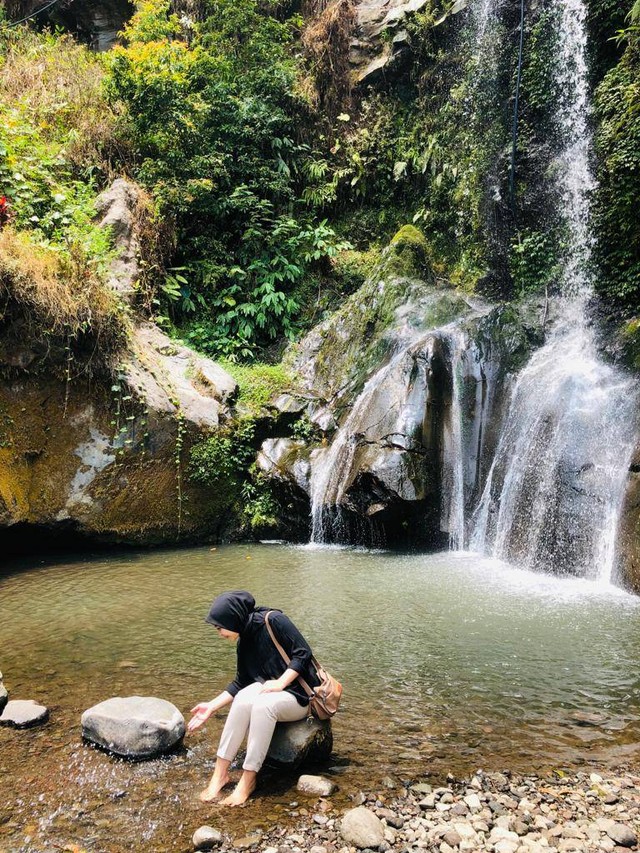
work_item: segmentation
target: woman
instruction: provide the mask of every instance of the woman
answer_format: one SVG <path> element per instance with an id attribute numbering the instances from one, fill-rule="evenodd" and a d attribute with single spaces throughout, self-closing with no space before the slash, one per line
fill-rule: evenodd
<path id="1" fill-rule="evenodd" d="M 302 720 L 308 713 L 308 696 L 298 680 L 299 675 L 312 687 L 320 684 L 312 664 L 312 652 L 307 642 L 292 622 L 279 610 L 256 606 L 252 595 L 244 590 L 222 593 L 213 602 L 206 620 L 215 627 L 221 637 L 237 643 L 237 673 L 233 682 L 213 700 L 196 705 L 191 712 L 193 716 L 188 725 L 188 731 L 192 732 L 202 726 L 211 715 L 227 705 L 231 706 L 221 737 L 214 773 L 207 787 L 199 796 L 205 802 L 215 799 L 230 781 L 229 767 L 242 743 L 247 736 L 247 751 L 241 778 L 233 792 L 221 802 L 225 805 L 242 805 L 255 789 L 257 775 L 266 756 L 276 723 Z M 271 639 L 264 618 L 268 612 L 271 630 L 291 660 L 287 665 Z"/>

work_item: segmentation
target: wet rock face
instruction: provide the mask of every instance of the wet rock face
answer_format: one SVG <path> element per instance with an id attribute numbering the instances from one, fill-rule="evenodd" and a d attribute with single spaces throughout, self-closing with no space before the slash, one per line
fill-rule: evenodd
<path id="1" fill-rule="evenodd" d="M 618 562 L 619 582 L 628 589 L 640 595 L 640 446 L 636 451 L 629 467 L 625 495 L 620 518 L 618 541 Z"/>
<path id="2" fill-rule="evenodd" d="M 472 306 L 452 288 L 436 287 L 425 265 L 424 238 L 410 226 L 401 230 L 388 249 L 378 270 L 334 315 L 314 329 L 288 354 L 300 383 L 286 403 L 305 413 L 322 440 L 268 439 L 257 458 L 260 469 L 279 487 L 288 502 L 296 501 L 301 513 L 310 506 L 312 541 L 381 545 L 406 544 L 442 548 L 450 537 L 463 537 L 464 512 L 476 502 L 489 468 L 509 394 L 509 378 L 538 341 L 541 312 L 534 306 L 506 309 L 476 302 Z"/>

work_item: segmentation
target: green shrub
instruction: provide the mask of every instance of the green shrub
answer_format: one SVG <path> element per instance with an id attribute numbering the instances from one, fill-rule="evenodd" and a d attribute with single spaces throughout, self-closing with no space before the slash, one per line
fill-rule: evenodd
<path id="1" fill-rule="evenodd" d="M 596 92 L 595 105 L 599 126 L 596 141 L 599 159 L 598 184 L 594 206 L 594 224 L 597 241 L 594 254 L 598 269 L 597 288 L 604 295 L 619 305 L 636 307 L 640 294 L 640 177 L 640 28 L 632 23 L 622 37 L 627 47 L 620 62 L 608 72 Z"/>

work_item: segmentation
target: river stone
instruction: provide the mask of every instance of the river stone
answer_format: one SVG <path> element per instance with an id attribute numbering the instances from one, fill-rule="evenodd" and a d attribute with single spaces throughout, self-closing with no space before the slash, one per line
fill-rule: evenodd
<path id="1" fill-rule="evenodd" d="M 302 720 L 290 723 L 277 723 L 267 756 L 269 763 L 290 768 L 295 768 L 307 760 L 318 762 L 326 761 L 330 756 L 333 745 L 333 738 L 330 721 L 320 721 L 314 718 L 306 718 Z"/>
<path id="2" fill-rule="evenodd" d="M 340 833 L 345 842 L 360 849 L 371 848 L 378 848 L 384 841 L 384 826 L 377 816 L 362 805 L 345 813 L 340 826 Z"/>
<path id="3" fill-rule="evenodd" d="M 297 784 L 297 790 L 302 793 L 314 796 L 323 797 L 331 796 L 337 789 L 337 785 L 331 780 L 321 776 L 307 775 L 301 775 Z"/>
<path id="4" fill-rule="evenodd" d="M 632 847 L 636 845 L 637 841 L 637 837 L 631 828 L 623 824 L 615 823 L 607 829 L 607 835 L 620 846 L 627 847 Z"/>
<path id="5" fill-rule="evenodd" d="M 100 703 L 85 711 L 82 716 L 82 734 L 85 739 L 119 756 L 138 759 L 149 758 L 165 753 L 181 741 L 185 733 L 185 721 L 179 710 L 168 701 L 153 697 L 131 696 L 133 697 L 115 697 Z"/>
<path id="6" fill-rule="evenodd" d="M 48 719 L 49 715 L 48 709 L 32 700 L 11 700 L 6 703 L 0 721 L 0 725 L 8 726 L 20 729 L 28 728 L 44 722 Z"/>
<path id="7" fill-rule="evenodd" d="M 2 678 L 2 674 L 0 671 L 0 713 L 1 715 L 8 701 L 8 693 L 3 683 Z"/>
<path id="8" fill-rule="evenodd" d="M 203 825 L 196 830 L 192 838 L 192 842 L 195 850 L 209 850 L 222 842 L 222 835 L 219 831 L 208 825 Z"/>

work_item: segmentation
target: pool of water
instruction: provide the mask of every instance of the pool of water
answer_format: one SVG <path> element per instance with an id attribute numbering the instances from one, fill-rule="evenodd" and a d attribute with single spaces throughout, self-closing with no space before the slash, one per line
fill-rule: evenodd
<path id="1" fill-rule="evenodd" d="M 248 588 L 259 603 L 282 608 L 300 627 L 323 662 L 345 683 L 344 707 L 334 724 L 333 769 L 341 788 L 337 803 L 360 788 L 375 789 L 386 775 L 399 781 L 483 769 L 544 770 L 582 766 L 617 766 L 635 763 L 640 737 L 640 600 L 610 586 L 533 574 L 469 554 L 401 555 L 393 553 L 266 544 L 120 554 L 46 562 L 23 560 L 4 567 L 0 576 L 0 666 L 12 698 L 34 698 L 51 707 L 50 724 L 30 731 L 0 730 L 0 851 L 48 851 L 71 841 L 95 851 L 187 850 L 193 829 L 209 821 L 238 832 L 279 821 L 295 798 L 291 779 L 267 780 L 254 804 L 229 816 L 200 805 L 196 796 L 212 769 L 221 720 L 186 741 L 187 749 L 171 758 L 131 765 L 84 746 L 80 740 L 80 714 L 85 708 L 113 695 L 154 694 L 172 701 L 186 714 L 193 703 L 213 697 L 233 676 L 236 650 L 203 621 L 212 597 L 227 589 Z"/>

